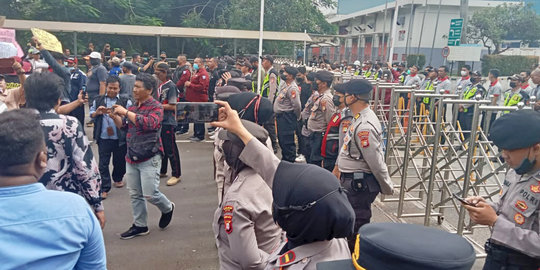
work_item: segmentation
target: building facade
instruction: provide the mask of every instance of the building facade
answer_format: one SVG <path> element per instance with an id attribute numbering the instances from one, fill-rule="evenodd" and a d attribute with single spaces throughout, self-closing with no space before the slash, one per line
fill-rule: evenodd
<path id="1" fill-rule="evenodd" d="M 450 24 L 451 20 L 460 18 L 460 0 L 398 0 L 394 47 L 393 52 L 390 58 L 390 46 L 394 16 L 396 9 L 396 1 L 376 0 L 338 0 L 337 14 L 328 17 L 328 21 L 338 26 L 341 39 L 339 47 L 316 47 L 311 50 L 311 54 L 317 56 L 325 54 L 332 61 L 346 61 L 350 63 L 356 60 L 361 60 L 401 62 L 406 60 L 408 54 L 423 54 L 426 58 L 426 65 L 439 66 L 445 62 L 441 52 L 448 44 Z M 471 17 L 477 9 L 493 7 L 505 3 L 516 3 L 520 1 L 498 1 L 470 0 L 468 12 Z M 478 65 L 481 63 L 472 63 Z"/>

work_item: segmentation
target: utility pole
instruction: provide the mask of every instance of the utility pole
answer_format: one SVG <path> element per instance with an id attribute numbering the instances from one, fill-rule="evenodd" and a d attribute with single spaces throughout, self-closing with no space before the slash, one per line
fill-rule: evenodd
<path id="1" fill-rule="evenodd" d="M 422 40 L 422 36 L 424 31 L 424 25 L 427 11 L 429 10 L 428 1 L 429 0 L 425 0 L 424 8 L 424 12 L 421 26 L 419 40 L 417 49 L 416 54 L 418 54 L 420 53 L 420 49 Z"/>
<path id="2" fill-rule="evenodd" d="M 429 65 L 433 64 L 432 63 L 432 60 L 435 43 L 437 32 L 439 21 L 441 8 L 442 2 L 442 0 L 439 0 L 439 4 L 438 11 L 436 19 L 436 22 L 434 31 L 432 43 L 429 60 Z"/>
<path id="3" fill-rule="evenodd" d="M 467 44 L 467 32 L 468 18 L 469 0 L 460 0 L 460 16 L 463 20 L 463 24 L 461 38 L 461 44 Z"/>
<path id="4" fill-rule="evenodd" d="M 393 18 L 391 32 L 392 30 L 391 40 L 390 45 L 391 43 L 390 51 L 388 57 L 388 62 L 392 63 L 391 62 L 393 61 L 393 57 L 395 42 L 396 37 L 397 33 L 397 21 L 399 9 L 398 0 L 396 0 L 395 3 L 394 15 Z"/>
<path id="5" fill-rule="evenodd" d="M 383 59 L 386 60 L 386 56 L 388 45 L 389 44 L 385 41 L 386 37 L 386 28 L 387 16 L 388 0 L 385 0 L 385 6 L 383 24 L 383 31 L 382 35 L 383 49 Z M 360 42 L 360 37 L 358 42 L 359 44 Z M 386 47 L 385 45 L 386 43 Z"/>

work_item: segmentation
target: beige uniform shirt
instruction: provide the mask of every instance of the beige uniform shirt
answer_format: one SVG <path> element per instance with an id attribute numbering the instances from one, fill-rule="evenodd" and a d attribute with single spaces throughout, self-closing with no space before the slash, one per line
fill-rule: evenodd
<path id="1" fill-rule="evenodd" d="M 280 113 L 293 111 L 296 115 L 297 119 L 299 118 L 301 110 L 300 91 L 297 85 L 294 81 L 289 85 L 283 80 L 279 88 L 278 93 L 275 101 L 273 107 L 275 113 Z"/>
<path id="2" fill-rule="evenodd" d="M 492 228 L 492 232 L 491 239 L 497 243 L 514 249 L 534 258 L 540 259 L 540 230 L 539 226 L 540 214 L 540 169 L 533 173 L 520 176 L 511 168 L 507 174 L 502 188 L 500 200 L 492 205 L 498 216 L 496 223 Z"/>
<path id="3" fill-rule="evenodd" d="M 327 89 L 322 95 L 322 96 L 315 101 L 311 109 L 311 114 L 308 120 L 308 124 L 307 126 L 309 131 L 314 132 L 325 132 L 328 124 L 336 110 L 332 100 L 333 96 L 330 89 Z"/>
<path id="4" fill-rule="evenodd" d="M 278 254 L 286 243 L 283 243 L 270 255 L 266 269 L 271 270 L 283 268 L 288 270 L 301 269 L 307 269 L 316 270 L 316 264 L 323 261 L 329 261 L 345 259 L 351 259 L 351 255 L 346 239 L 331 239 L 333 240 L 315 242 L 297 247 L 281 255 Z M 265 182 L 271 188 L 273 184 L 274 176 L 280 161 L 272 152 L 256 139 L 252 139 L 245 147 L 243 151 L 240 155 L 240 159 L 249 166 L 255 169 Z"/>
<path id="5" fill-rule="evenodd" d="M 337 239 L 335 238 L 328 241 L 320 241 L 307 244 L 292 249 L 281 255 L 278 254 L 286 243 L 283 243 L 275 252 L 270 255 L 268 263 L 266 270 L 283 269 L 292 270 L 301 269 L 317 270 L 316 264 L 320 262 L 339 260 L 351 259 L 351 253 L 348 247 L 347 241 L 343 238 Z"/>
<path id="6" fill-rule="evenodd" d="M 228 190 L 223 196 L 223 201 L 214 214 L 213 230 L 216 238 L 220 263 L 220 269 L 264 269 L 269 256 L 282 242 L 282 230 L 274 223 L 272 215 L 272 191 L 260 176 L 252 168 L 245 168 L 239 174 Z"/>
<path id="7" fill-rule="evenodd" d="M 19 109 L 20 105 L 25 104 L 26 100 L 25 102 L 24 89 L 21 87 L 17 87 L 19 88 L 5 89 L 2 91 L 0 91 L 0 101 L 4 103 L 7 107 L 8 110 Z"/>
<path id="8" fill-rule="evenodd" d="M 368 107 L 363 110 L 353 118 L 353 122 L 349 127 L 336 162 L 340 172 L 345 173 L 363 172 L 368 173 L 372 173 L 375 177 L 381 188 L 381 193 L 389 195 L 393 194 L 393 185 L 384 158 L 382 140 L 382 127 L 375 113 Z"/>

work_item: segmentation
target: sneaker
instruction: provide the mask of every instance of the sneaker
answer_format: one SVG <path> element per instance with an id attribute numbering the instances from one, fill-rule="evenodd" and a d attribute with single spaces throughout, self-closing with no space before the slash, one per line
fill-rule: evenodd
<path id="1" fill-rule="evenodd" d="M 108 195 L 108 192 L 102 192 L 101 199 L 102 197 L 102 201 L 103 200 L 107 199 Z"/>
<path id="2" fill-rule="evenodd" d="M 306 160 L 304 156 L 305 155 L 300 154 L 297 158 L 296 156 L 295 162 L 299 163 L 303 162 L 307 161 Z"/>
<path id="3" fill-rule="evenodd" d="M 182 135 L 188 132 L 189 131 L 182 130 L 181 131 L 177 131 L 176 134 L 177 135 Z"/>
<path id="4" fill-rule="evenodd" d="M 181 181 L 180 177 L 171 177 L 171 178 L 167 180 L 166 184 L 168 185 L 166 186 L 171 186 L 175 185 Z"/>
<path id="5" fill-rule="evenodd" d="M 118 181 L 120 182 L 115 182 L 113 183 L 114 187 L 119 188 L 125 187 L 124 186 L 124 181 Z"/>
<path id="6" fill-rule="evenodd" d="M 204 140 L 205 139 L 203 139 L 196 137 L 192 137 L 191 136 L 190 141 L 195 142 L 200 142 Z"/>
<path id="7" fill-rule="evenodd" d="M 133 238 L 137 236 L 141 236 L 149 234 L 149 230 L 148 227 L 140 227 L 133 225 L 132 226 L 132 227 L 125 232 L 120 235 L 121 239 L 129 239 Z"/>
<path id="8" fill-rule="evenodd" d="M 218 134 L 216 133 L 214 133 L 209 137 L 211 140 L 215 140 Z"/>
<path id="9" fill-rule="evenodd" d="M 168 175 L 165 173 L 160 173 L 160 178 L 166 177 Z"/>
<path id="10" fill-rule="evenodd" d="M 162 213 L 161 217 L 159 221 L 159 227 L 162 229 L 166 228 L 169 224 L 171 222 L 175 206 L 176 205 L 172 202 L 171 201 L 172 206 L 172 210 L 167 213 Z"/>

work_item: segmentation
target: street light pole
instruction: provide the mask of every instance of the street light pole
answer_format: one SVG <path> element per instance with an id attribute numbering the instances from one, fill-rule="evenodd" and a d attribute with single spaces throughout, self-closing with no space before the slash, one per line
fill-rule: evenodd
<path id="1" fill-rule="evenodd" d="M 389 54 L 388 58 L 388 62 L 392 62 L 393 58 L 394 49 L 396 36 L 397 34 L 397 21 L 399 9 L 398 0 L 396 0 L 395 3 L 395 7 L 392 25 L 391 45 Z"/>
<path id="2" fill-rule="evenodd" d="M 461 44 L 467 44 L 467 32 L 468 18 L 469 0 L 459 0 L 461 1 L 460 6 L 460 16 L 463 20 L 462 32 L 461 37 Z"/>
<path id="3" fill-rule="evenodd" d="M 265 1 L 261 0 L 260 11 L 260 18 L 259 39 L 259 60 L 260 64 L 258 66 L 258 72 L 257 81 L 258 79 L 257 88 L 257 93 L 260 94 L 261 87 L 262 81 L 262 59 L 261 61 L 263 46 L 263 35 L 264 15 L 264 5 Z"/>
<path id="4" fill-rule="evenodd" d="M 437 32 L 439 21 L 440 14 L 442 2 L 442 0 L 439 0 L 439 4 L 437 16 L 436 20 L 435 29 L 434 31 L 432 45 L 430 53 L 429 61 L 429 65 L 430 65 L 432 64 L 432 60 L 435 43 Z"/>
<path id="5" fill-rule="evenodd" d="M 382 35 L 383 49 L 384 50 L 383 55 L 383 59 L 386 59 L 386 54 L 388 46 L 388 43 L 385 41 L 386 37 L 386 28 L 387 14 L 388 0 L 385 0 L 385 6 L 383 24 L 383 31 Z M 360 37 L 358 42 L 359 44 L 360 42 Z M 386 47 L 385 45 L 386 43 Z"/>

